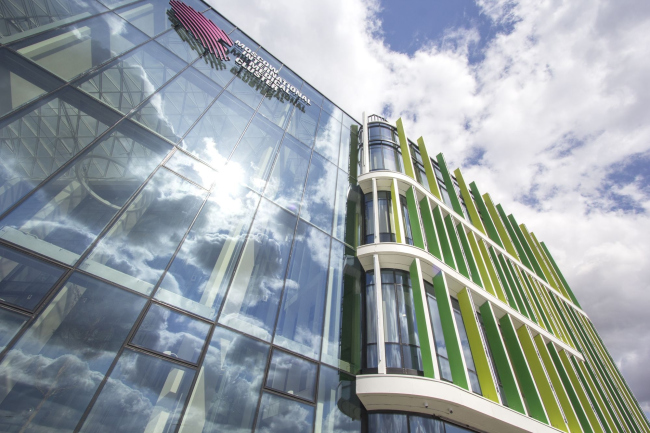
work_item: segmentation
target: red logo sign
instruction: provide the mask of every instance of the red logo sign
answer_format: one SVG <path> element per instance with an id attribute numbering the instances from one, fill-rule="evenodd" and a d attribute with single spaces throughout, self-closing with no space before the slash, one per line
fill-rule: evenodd
<path id="1" fill-rule="evenodd" d="M 234 44 L 225 32 L 224 32 L 210 20 L 187 5 L 177 0 L 170 0 L 170 4 L 175 16 L 183 27 L 193 35 L 196 39 L 200 41 L 207 51 L 211 52 L 221 60 L 228 60 L 227 49 Z"/>

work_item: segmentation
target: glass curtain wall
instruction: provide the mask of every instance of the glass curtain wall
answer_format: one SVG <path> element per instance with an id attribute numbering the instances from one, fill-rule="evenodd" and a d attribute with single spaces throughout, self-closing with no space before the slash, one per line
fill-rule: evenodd
<path id="1" fill-rule="evenodd" d="M 369 141 L 370 171 L 387 170 L 404 173 L 404 166 L 395 128 L 390 125 L 382 123 L 371 123 L 368 127 Z M 360 146 L 360 162 L 362 156 Z"/>
<path id="2" fill-rule="evenodd" d="M 363 271 L 355 252 L 362 230 L 362 198 L 354 173 L 349 174 L 350 149 L 357 150 L 360 125 L 200 0 L 183 1 L 280 70 L 280 75 L 311 99 L 311 106 L 282 91 L 273 92 L 255 75 L 234 64 L 239 53 L 231 47 L 228 60 L 219 60 L 178 24 L 167 2 L 98 0 L 16 1 L 8 8 L 0 8 L 0 87 L 5 97 L 0 103 L 0 426 L 1 431 L 115 432 L 326 431 L 361 431 L 362 407 L 356 396 L 354 375 L 361 370 Z"/>
<path id="3" fill-rule="evenodd" d="M 377 216 L 379 224 L 378 242 L 396 242 L 396 237 L 394 224 L 395 218 L 393 211 L 392 200 L 390 191 L 377 191 L 378 203 L 378 212 Z M 363 229 L 365 244 L 375 242 L 374 200 L 372 192 L 364 195 L 364 206 Z"/>

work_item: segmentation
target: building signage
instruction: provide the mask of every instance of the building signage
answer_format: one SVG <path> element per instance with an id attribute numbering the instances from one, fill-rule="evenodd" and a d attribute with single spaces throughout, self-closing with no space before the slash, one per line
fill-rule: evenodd
<path id="1" fill-rule="evenodd" d="M 310 99 L 294 86 L 278 75 L 278 70 L 267 61 L 237 40 L 234 47 L 238 52 L 238 56 L 234 62 L 243 67 L 258 78 L 262 82 L 275 91 L 280 90 L 290 95 L 296 97 L 308 105 L 311 105 Z"/>
<path id="2" fill-rule="evenodd" d="M 177 0 L 169 0 L 175 16 L 183 27 L 193 35 L 203 46 L 207 50 L 223 61 L 229 60 L 228 55 L 228 49 L 234 45 L 226 33 L 203 15 L 184 3 Z M 262 83 L 274 91 L 281 90 L 290 96 L 295 97 L 306 104 L 311 105 L 310 99 L 294 86 L 278 75 L 278 70 L 267 61 L 240 42 L 236 40 L 235 45 L 237 56 L 235 63 L 254 75 Z"/>
<path id="3" fill-rule="evenodd" d="M 183 27 L 193 35 L 196 39 L 200 41 L 204 48 L 222 60 L 227 60 L 227 48 L 233 45 L 232 41 L 225 32 L 204 16 L 185 4 L 177 0 L 170 0 L 170 4 L 175 16 Z"/>

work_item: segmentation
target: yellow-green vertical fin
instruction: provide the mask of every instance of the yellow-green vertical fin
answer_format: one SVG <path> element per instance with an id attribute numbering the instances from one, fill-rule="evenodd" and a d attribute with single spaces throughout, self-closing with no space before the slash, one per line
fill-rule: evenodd
<path id="1" fill-rule="evenodd" d="M 420 151 L 422 157 L 426 175 L 429 185 L 431 193 L 435 196 L 442 202 L 442 197 L 438 185 L 437 180 L 430 157 L 429 157 L 427 148 L 422 137 L 417 139 L 418 147 Z"/>
<path id="2" fill-rule="evenodd" d="M 481 220 L 479 215 L 478 210 L 474 201 L 461 173 L 460 169 L 456 169 L 454 172 L 457 181 L 472 223 L 475 227 L 485 234 L 486 234 L 486 231 L 482 221 Z"/>
<path id="3" fill-rule="evenodd" d="M 403 125 L 402 119 L 400 118 L 396 121 L 396 125 L 404 166 L 405 174 L 415 180 L 416 178 L 414 172 L 413 164 L 411 156 L 408 142 Z"/>
<path id="4" fill-rule="evenodd" d="M 452 179 L 443 154 L 439 153 L 436 157 L 437 161 L 445 183 L 446 188 L 451 201 L 453 210 L 462 218 L 465 218 L 460 203 L 457 192 Z"/>

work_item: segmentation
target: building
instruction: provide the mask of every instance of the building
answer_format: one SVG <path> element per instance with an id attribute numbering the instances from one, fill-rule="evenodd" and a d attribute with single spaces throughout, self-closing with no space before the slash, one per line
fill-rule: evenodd
<path id="1" fill-rule="evenodd" d="M 650 432 L 647 420 L 544 243 L 458 171 L 450 172 L 441 153 L 431 159 L 422 138 L 410 141 L 401 123 L 364 115 L 358 123 L 201 0 L 172 1 L 58 0 L 0 1 L 0 431 L 11 432 L 447 432 Z"/>

